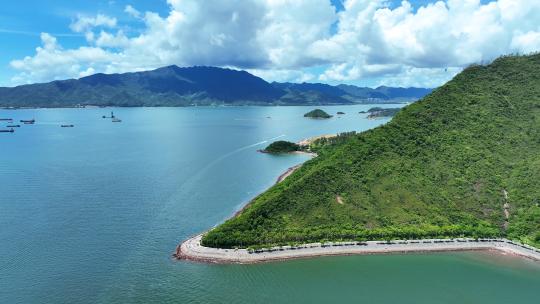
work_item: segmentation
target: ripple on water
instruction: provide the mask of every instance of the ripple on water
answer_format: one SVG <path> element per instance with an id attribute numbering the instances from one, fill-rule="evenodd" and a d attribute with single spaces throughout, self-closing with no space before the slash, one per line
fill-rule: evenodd
<path id="1" fill-rule="evenodd" d="M 311 107 L 146 108 L 112 109 L 124 120 L 120 126 L 100 119 L 111 109 L 67 109 L 0 111 L 0 115 L 23 119 L 30 115 L 44 123 L 19 130 L 8 138 L 0 138 L 0 303 L 307 303 L 359 302 L 370 303 L 433 303 L 434 298 L 440 303 L 536 303 L 540 284 L 540 269 L 529 262 L 482 253 L 460 253 L 371 256 L 330 257 L 250 265 L 212 265 L 172 261 L 170 254 L 181 240 L 207 229 L 229 217 L 239 206 L 272 184 L 284 170 L 305 160 L 302 156 L 273 157 L 255 152 L 264 141 L 283 135 L 284 140 L 296 141 L 317 135 L 375 127 L 387 120 L 368 120 L 354 113 L 369 109 L 372 105 L 321 107 L 330 112 L 342 111 L 350 114 L 323 122 L 301 119 Z M 68 130 L 52 126 L 60 120 L 70 121 L 78 127 Z"/>

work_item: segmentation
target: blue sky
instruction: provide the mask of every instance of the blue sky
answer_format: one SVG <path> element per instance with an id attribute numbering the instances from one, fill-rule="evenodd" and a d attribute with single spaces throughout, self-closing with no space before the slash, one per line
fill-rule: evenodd
<path id="1" fill-rule="evenodd" d="M 247 70 L 270 81 L 301 81 L 369 85 L 436 86 L 448 80 L 468 64 L 488 61 L 507 53 L 527 53 L 540 50 L 540 4 L 523 0 L 451 0 L 439 2 L 424 0 L 411 1 L 321 0 L 235 0 L 228 1 L 162 0 L 122 0 L 106 1 L 59 0 L 53 1 L 20 0 L 3 3 L 0 10 L 0 86 L 7 86 L 69 78 L 76 78 L 97 72 L 121 72 L 143 70 L 170 64 L 186 65 L 213 65 Z"/>

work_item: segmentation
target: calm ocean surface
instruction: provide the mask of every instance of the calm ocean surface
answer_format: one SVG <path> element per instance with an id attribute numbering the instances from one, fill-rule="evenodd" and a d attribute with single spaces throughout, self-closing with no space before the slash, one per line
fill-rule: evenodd
<path id="1" fill-rule="evenodd" d="M 186 238 L 222 222 L 257 194 L 269 187 L 284 170 L 307 159 L 302 155 L 273 156 L 255 152 L 276 139 L 295 141 L 317 135 L 372 128 L 388 120 L 368 120 L 359 112 L 372 106 L 352 106 L 321 107 L 333 114 L 343 110 L 346 115 L 328 120 L 307 120 L 301 116 L 314 107 L 132 108 L 113 109 L 124 122 L 116 123 L 100 118 L 112 109 L 75 109 L 0 110 L 0 118 L 37 119 L 36 125 L 24 125 L 14 133 L 0 133 L 0 303 L 329 303 L 334 302 L 399 303 L 539 303 L 540 264 L 526 260 L 483 253 L 458 253 L 331 257 L 252 265 L 210 265 L 175 261 L 170 257 L 177 244 Z M 59 128 L 62 123 L 74 123 L 76 128 Z"/>

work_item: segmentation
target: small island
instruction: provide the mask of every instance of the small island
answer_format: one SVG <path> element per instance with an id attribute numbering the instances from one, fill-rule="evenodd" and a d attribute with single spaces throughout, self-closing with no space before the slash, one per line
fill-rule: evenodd
<path id="1" fill-rule="evenodd" d="M 320 109 L 316 109 L 304 114 L 304 117 L 320 119 L 327 119 L 332 117 L 333 116 Z"/>
<path id="2" fill-rule="evenodd" d="M 399 112 L 401 108 L 387 108 L 373 107 L 375 108 L 371 108 L 366 112 L 370 114 L 368 114 L 367 118 L 371 118 L 388 117 L 392 117 L 398 113 L 396 112 Z"/>
<path id="3" fill-rule="evenodd" d="M 289 153 L 293 152 L 298 151 L 302 148 L 297 144 L 292 142 L 284 141 L 276 141 L 267 146 L 264 150 L 260 150 L 260 152 L 267 153 L 278 154 L 285 153 Z"/>

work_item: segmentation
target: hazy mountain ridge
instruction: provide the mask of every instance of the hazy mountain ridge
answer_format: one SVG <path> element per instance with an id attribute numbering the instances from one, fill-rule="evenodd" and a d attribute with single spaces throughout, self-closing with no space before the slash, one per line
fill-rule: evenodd
<path id="1" fill-rule="evenodd" d="M 78 79 L 59 80 L 50 82 L 18 86 L 11 88 L 0 88 L 0 107 L 70 107 L 82 105 L 111 106 L 180 106 L 221 104 L 240 105 L 317 105 L 348 104 L 365 102 L 410 101 L 420 98 L 429 93 L 431 89 L 381 87 L 376 89 L 364 88 L 348 85 L 333 86 L 319 83 L 270 83 L 245 71 L 213 67 L 199 66 L 182 68 L 174 65 L 149 71 L 114 74 L 104 74 L 100 73 Z"/>

